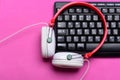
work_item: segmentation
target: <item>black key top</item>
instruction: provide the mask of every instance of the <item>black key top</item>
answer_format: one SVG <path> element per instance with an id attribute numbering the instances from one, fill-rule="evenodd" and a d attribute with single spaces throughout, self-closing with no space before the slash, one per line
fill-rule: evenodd
<path id="1" fill-rule="evenodd" d="M 77 46 L 77 50 L 81 50 L 79 51 L 84 50 L 85 50 L 85 45 L 82 43 L 78 43 Z"/>
<path id="2" fill-rule="evenodd" d="M 72 37 L 71 36 L 67 36 L 66 39 L 67 42 L 71 42 L 72 41 Z"/>
<path id="3" fill-rule="evenodd" d="M 120 16 L 118 15 L 114 15 L 114 19 L 115 21 L 119 21 L 120 20 Z"/>
<path id="4" fill-rule="evenodd" d="M 113 29 L 113 35 L 118 35 L 118 29 Z"/>
<path id="5" fill-rule="evenodd" d="M 113 7 L 114 5 L 114 3 L 107 3 L 106 5 L 109 7 Z"/>
<path id="6" fill-rule="evenodd" d="M 57 24 L 58 28 L 66 28 L 66 22 L 58 22 L 58 26 Z"/>
<path id="7" fill-rule="evenodd" d="M 98 21 L 98 16 L 97 15 L 93 15 L 93 19 L 94 21 Z"/>
<path id="8" fill-rule="evenodd" d="M 108 35 L 111 35 L 111 29 L 108 29 Z"/>
<path id="9" fill-rule="evenodd" d="M 79 37 L 78 36 L 74 36 L 74 42 L 78 42 L 79 41 Z"/>
<path id="10" fill-rule="evenodd" d="M 64 41 L 64 36 L 58 36 L 57 39 L 58 42 L 64 42 L 65 40 Z"/>
<path id="11" fill-rule="evenodd" d="M 101 38 L 100 36 L 95 36 L 95 42 L 100 42 Z"/>
<path id="12" fill-rule="evenodd" d="M 82 21 L 84 20 L 84 16 L 83 15 L 79 15 L 79 20 Z"/>
<path id="13" fill-rule="evenodd" d="M 120 13 L 120 8 L 116 8 L 116 12 L 119 13 Z"/>
<path id="14" fill-rule="evenodd" d="M 91 15 L 86 15 L 86 20 L 89 21 L 91 20 Z"/>
<path id="15" fill-rule="evenodd" d="M 88 42 L 93 42 L 93 36 L 88 36 Z"/>
<path id="16" fill-rule="evenodd" d="M 120 28 L 120 22 L 118 22 L 117 27 Z"/>
<path id="17" fill-rule="evenodd" d="M 115 13 L 115 9 L 113 8 L 109 8 L 109 13 Z"/>
<path id="18" fill-rule="evenodd" d="M 63 17 L 59 15 L 57 19 L 58 21 L 62 21 L 63 19 Z"/>
<path id="19" fill-rule="evenodd" d="M 87 28 L 87 22 L 82 22 L 82 26 L 83 28 Z"/>
<path id="20" fill-rule="evenodd" d="M 88 13 L 89 11 L 89 9 L 88 8 L 84 8 L 83 11 L 83 13 Z"/>
<path id="21" fill-rule="evenodd" d="M 69 13 L 74 13 L 75 11 L 75 9 L 71 8 L 69 9 Z"/>
<path id="22" fill-rule="evenodd" d="M 107 21 L 112 21 L 113 19 L 112 15 L 106 15 L 107 17 Z"/>
<path id="23" fill-rule="evenodd" d="M 85 35 L 89 35 L 90 33 L 89 29 L 84 29 L 84 33 Z"/>
<path id="24" fill-rule="evenodd" d="M 100 28 L 102 27 L 102 22 L 97 22 L 97 26 L 95 27 Z"/>
<path id="25" fill-rule="evenodd" d="M 75 21 L 77 20 L 77 15 L 72 15 L 72 20 Z"/>
<path id="26" fill-rule="evenodd" d="M 68 29 L 58 29 L 57 33 L 58 31 L 58 35 L 68 35 Z"/>
<path id="27" fill-rule="evenodd" d="M 95 23 L 94 22 L 90 22 L 89 25 L 90 28 L 94 28 L 95 27 Z"/>
<path id="28" fill-rule="evenodd" d="M 68 22 L 68 28 L 73 28 L 73 22 Z"/>
<path id="29" fill-rule="evenodd" d="M 98 32 L 99 35 L 103 35 L 103 29 L 99 29 Z"/>
<path id="30" fill-rule="evenodd" d="M 77 29 L 77 35 L 82 35 L 82 29 Z"/>
<path id="31" fill-rule="evenodd" d="M 108 13 L 108 9 L 106 8 L 102 8 L 102 12 L 104 13 Z"/>
<path id="32" fill-rule="evenodd" d="M 79 41 L 84 42 L 86 41 L 86 36 L 81 36 L 81 40 Z"/>
<path id="33" fill-rule="evenodd" d="M 92 31 L 91 29 L 92 35 L 96 35 L 97 34 L 97 30 L 96 29 L 92 29 Z"/>
<path id="34" fill-rule="evenodd" d="M 117 42 L 120 42 L 120 36 L 117 36 Z"/>
<path id="35" fill-rule="evenodd" d="M 61 50 L 66 50 L 66 44 L 64 43 L 58 43 L 57 46 L 58 49 Z"/>
<path id="36" fill-rule="evenodd" d="M 80 28 L 81 27 L 80 22 L 75 22 L 75 28 Z"/>
<path id="37" fill-rule="evenodd" d="M 75 29 L 70 29 L 70 35 L 75 35 Z"/>
<path id="38" fill-rule="evenodd" d="M 83 12 L 82 11 L 82 8 L 76 8 L 76 12 L 79 13 Z"/>
<path id="39" fill-rule="evenodd" d="M 65 21 L 69 21 L 70 20 L 70 16 L 69 15 L 65 15 L 64 17 Z"/>
<path id="40" fill-rule="evenodd" d="M 68 43 L 68 50 L 75 50 L 75 43 Z"/>
<path id="41" fill-rule="evenodd" d="M 110 42 L 114 42 L 115 40 L 114 36 L 110 36 L 109 39 Z"/>
<path id="42" fill-rule="evenodd" d="M 105 44 L 101 47 L 100 51 L 109 52 L 120 52 L 120 44 L 116 43 L 103 43 Z M 90 43 L 86 44 L 86 50 L 90 51 L 94 49 L 95 49 L 98 44 L 96 43 Z"/>
<path id="43" fill-rule="evenodd" d="M 107 5 L 104 3 L 99 3 L 98 2 L 97 6 L 103 7 Z"/>
<path id="44" fill-rule="evenodd" d="M 111 22 L 111 28 L 115 28 L 116 26 L 116 22 Z"/>

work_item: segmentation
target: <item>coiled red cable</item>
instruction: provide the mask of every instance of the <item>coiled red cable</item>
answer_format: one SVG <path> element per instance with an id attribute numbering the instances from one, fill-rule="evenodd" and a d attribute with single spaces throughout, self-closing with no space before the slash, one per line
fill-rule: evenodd
<path id="1" fill-rule="evenodd" d="M 50 24 L 49 24 L 53 29 L 55 22 L 55 21 L 60 14 L 61 13 L 66 9 L 71 7 L 74 6 L 82 6 L 87 7 L 95 11 L 101 19 L 102 22 L 104 27 L 104 33 L 103 37 L 101 41 L 94 50 L 93 50 L 89 52 L 85 53 L 84 58 L 89 58 L 101 48 L 105 41 L 107 36 L 107 28 L 106 21 L 103 14 L 102 13 L 99 9 L 92 5 L 88 3 L 84 2 L 71 2 L 65 5 L 59 10 L 58 11 L 51 20 Z"/>

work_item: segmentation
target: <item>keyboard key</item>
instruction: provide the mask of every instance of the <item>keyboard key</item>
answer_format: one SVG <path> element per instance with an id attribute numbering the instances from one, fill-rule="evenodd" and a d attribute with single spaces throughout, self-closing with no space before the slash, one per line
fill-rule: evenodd
<path id="1" fill-rule="evenodd" d="M 68 30 L 66 29 L 58 29 L 57 33 L 58 31 L 58 35 L 68 35 Z"/>
<path id="2" fill-rule="evenodd" d="M 75 9 L 71 8 L 69 9 L 69 13 L 74 13 L 75 11 Z"/>
<path id="3" fill-rule="evenodd" d="M 114 36 L 110 36 L 109 39 L 110 42 L 114 42 L 115 40 Z"/>
<path id="4" fill-rule="evenodd" d="M 89 25 L 90 28 L 94 28 L 95 27 L 95 23 L 94 22 L 90 22 Z"/>
<path id="5" fill-rule="evenodd" d="M 113 29 L 113 35 L 118 35 L 118 29 Z"/>
<path id="6" fill-rule="evenodd" d="M 115 13 L 115 9 L 113 8 L 109 8 L 109 13 Z"/>
<path id="7" fill-rule="evenodd" d="M 68 50 L 75 50 L 75 43 L 68 43 Z"/>
<path id="8" fill-rule="evenodd" d="M 77 8 L 76 11 L 77 13 L 81 13 L 82 12 L 82 8 Z"/>
<path id="9" fill-rule="evenodd" d="M 111 29 L 108 29 L 108 35 L 111 35 Z"/>
<path id="10" fill-rule="evenodd" d="M 57 46 L 58 49 L 61 50 L 66 50 L 66 44 L 64 43 L 58 43 Z"/>
<path id="11" fill-rule="evenodd" d="M 87 28 L 87 22 L 82 22 L 82 26 L 83 28 Z"/>
<path id="12" fill-rule="evenodd" d="M 107 15 L 107 21 L 112 21 L 113 19 L 112 15 Z"/>
<path id="13" fill-rule="evenodd" d="M 102 28 L 102 22 L 97 22 L 97 26 L 95 27 L 99 28 Z"/>
<path id="14" fill-rule="evenodd" d="M 80 22 L 75 22 L 75 28 L 80 28 L 81 27 Z"/>
<path id="15" fill-rule="evenodd" d="M 72 20 L 75 21 L 77 20 L 77 15 L 72 15 Z"/>
<path id="16" fill-rule="evenodd" d="M 83 11 L 83 13 L 88 13 L 89 11 L 89 9 L 88 8 L 84 8 Z"/>
<path id="17" fill-rule="evenodd" d="M 100 51 L 109 52 L 117 52 L 118 51 L 119 53 L 120 48 L 120 44 L 114 43 L 115 44 L 111 43 L 106 43 L 101 47 Z M 98 44 L 96 43 L 89 43 L 87 44 L 86 45 L 86 49 L 89 51 L 93 50 L 94 49 L 95 49 Z"/>
<path id="18" fill-rule="evenodd" d="M 88 42 L 93 42 L 93 36 L 88 36 Z"/>
<path id="19" fill-rule="evenodd" d="M 120 16 L 119 15 L 115 15 L 114 18 L 115 21 L 119 21 L 120 20 Z"/>
<path id="20" fill-rule="evenodd" d="M 64 36 L 58 36 L 57 39 L 58 42 L 64 42 L 65 40 L 64 41 Z"/>
<path id="21" fill-rule="evenodd" d="M 120 36 L 117 36 L 117 42 L 120 42 Z"/>
<path id="22" fill-rule="evenodd" d="M 81 50 L 79 51 L 84 50 L 85 50 L 85 45 L 82 43 L 78 43 L 77 46 L 77 50 Z"/>
<path id="23" fill-rule="evenodd" d="M 72 37 L 71 36 L 67 36 L 66 39 L 67 42 L 71 42 L 72 41 Z"/>
<path id="24" fill-rule="evenodd" d="M 75 35 L 75 29 L 70 29 L 70 35 Z"/>
<path id="25" fill-rule="evenodd" d="M 69 15 L 65 15 L 64 17 L 65 21 L 69 21 L 70 20 L 70 16 Z"/>
<path id="26" fill-rule="evenodd" d="M 116 12 L 119 13 L 120 13 L 120 8 L 116 8 Z"/>
<path id="27" fill-rule="evenodd" d="M 116 26 L 116 22 L 111 22 L 111 28 L 115 28 Z"/>
<path id="28" fill-rule="evenodd" d="M 90 33 L 89 29 L 84 29 L 84 33 L 85 35 L 89 35 Z"/>
<path id="29" fill-rule="evenodd" d="M 82 29 L 77 29 L 77 35 L 82 35 Z"/>
<path id="30" fill-rule="evenodd" d="M 95 42 L 100 42 L 101 38 L 100 36 L 95 36 Z"/>
<path id="31" fill-rule="evenodd" d="M 62 16 L 59 15 L 57 19 L 58 21 L 62 21 L 63 20 Z"/>
<path id="32" fill-rule="evenodd" d="M 97 15 L 93 15 L 93 19 L 94 21 L 98 21 L 98 16 Z"/>
<path id="33" fill-rule="evenodd" d="M 84 20 L 84 16 L 83 15 L 79 15 L 79 20 L 82 21 Z"/>
<path id="34" fill-rule="evenodd" d="M 74 36 L 74 42 L 78 42 L 79 41 L 79 37 L 78 36 Z"/>
<path id="35" fill-rule="evenodd" d="M 99 35 L 103 35 L 103 29 L 99 29 L 98 32 Z"/>
<path id="36" fill-rule="evenodd" d="M 73 22 L 68 22 L 68 28 L 73 28 Z"/>
<path id="37" fill-rule="evenodd" d="M 102 8 L 102 12 L 104 13 L 108 13 L 108 9 L 106 8 Z"/>
<path id="38" fill-rule="evenodd" d="M 85 42 L 86 40 L 86 36 L 81 36 L 81 42 Z"/>
<path id="39" fill-rule="evenodd" d="M 96 29 L 92 29 L 91 33 L 92 31 L 92 35 L 96 35 L 97 34 L 97 30 Z"/>
<path id="40" fill-rule="evenodd" d="M 57 24 L 58 28 L 65 28 L 66 26 L 66 22 L 58 22 L 58 26 Z"/>
<path id="41" fill-rule="evenodd" d="M 91 15 L 86 15 L 86 20 L 89 21 L 91 20 Z"/>

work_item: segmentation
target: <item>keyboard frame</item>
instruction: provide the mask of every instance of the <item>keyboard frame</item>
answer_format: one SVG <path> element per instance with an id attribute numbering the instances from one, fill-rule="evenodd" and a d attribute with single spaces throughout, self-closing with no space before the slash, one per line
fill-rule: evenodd
<path id="1" fill-rule="evenodd" d="M 101 51 L 98 51 L 96 54 L 93 55 L 93 57 L 120 57 L 120 52 L 101 52 Z M 54 3 L 54 15 L 56 13 L 56 3 L 69 3 L 69 1 L 61 2 L 60 1 L 57 1 Z M 88 2 L 88 3 L 112 3 L 112 2 Z M 80 52 L 82 54 L 86 53 L 86 52 L 88 52 L 88 51 L 82 51 L 82 52 Z M 55 25 L 54 30 L 55 30 L 55 34 L 56 34 L 56 31 L 57 29 L 56 29 L 56 25 Z M 57 35 L 54 36 L 56 37 L 55 39 L 57 40 L 56 38 L 57 38 Z M 56 49 L 56 52 L 60 52 Z M 118 2 L 114 2 L 114 3 L 118 3 Z M 66 52 L 70 52 L 66 50 Z M 75 53 L 76 51 L 74 51 Z M 120 3 L 120 2 L 119 2 Z M 56 21 L 57 22 L 57 21 Z M 57 43 L 56 44 L 57 44 Z M 57 46 L 56 46 L 57 47 Z M 78 52 L 78 51 L 77 51 Z"/>

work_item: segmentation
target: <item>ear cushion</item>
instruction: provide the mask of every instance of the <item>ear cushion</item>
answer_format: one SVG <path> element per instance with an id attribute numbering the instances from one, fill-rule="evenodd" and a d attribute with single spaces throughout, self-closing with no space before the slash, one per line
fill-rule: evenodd
<path id="1" fill-rule="evenodd" d="M 42 47 L 41 51 L 42 49 L 42 54 L 43 58 L 48 58 L 53 56 L 55 52 L 55 37 L 54 30 L 51 30 L 53 29 L 48 26 L 44 26 L 46 27 L 42 27 L 41 36 L 41 49 Z M 50 37 L 52 40 L 52 42 L 50 43 L 47 42 L 47 40 L 50 34 L 51 35 L 52 34 L 52 36 Z"/>
<path id="2" fill-rule="evenodd" d="M 55 54 L 52 61 L 52 64 L 57 67 L 66 68 L 78 68 L 82 67 L 84 62 L 84 58 L 82 57 L 83 56 L 77 53 L 69 52 L 59 52 Z M 69 55 L 72 55 L 72 59 L 70 60 L 67 59 L 68 54 Z"/>

